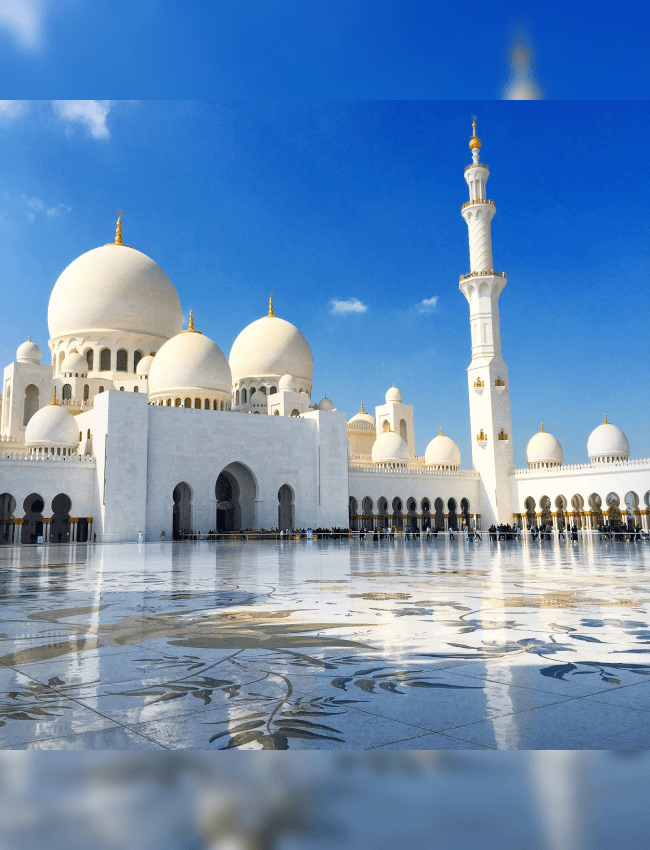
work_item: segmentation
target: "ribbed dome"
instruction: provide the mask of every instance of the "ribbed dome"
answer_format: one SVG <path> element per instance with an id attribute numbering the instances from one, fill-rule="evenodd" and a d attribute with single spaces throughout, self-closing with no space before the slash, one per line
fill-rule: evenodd
<path id="1" fill-rule="evenodd" d="M 361 407 L 361 411 L 353 416 L 347 423 L 348 426 L 352 426 L 356 423 L 362 423 L 370 425 L 374 427 L 376 423 L 375 417 L 365 411 L 362 403 Z"/>
<path id="2" fill-rule="evenodd" d="M 150 354 L 141 358 L 136 368 L 136 375 L 147 375 L 149 374 L 154 357 L 154 356 Z"/>
<path id="3" fill-rule="evenodd" d="M 332 401 L 325 396 L 316 406 L 318 410 L 325 411 L 332 411 L 334 408 Z"/>
<path id="4" fill-rule="evenodd" d="M 149 396 L 219 392 L 230 397 L 232 384 L 229 365 L 222 351 L 211 339 L 196 331 L 186 331 L 175 336 L 164 344 L 154 357 L 150 367 L 148 383 Z"/>
<path id="5" fill-rule="evenodd" d="M 166 273 L 151 259 L 144 254 L 127 246 L 110 244 L 89 251 L 72 262 L 59 277 L 51 293 L 48 311 L 48 322 L 51 339 L 65 335 L 102 329 L 145 334 L 169 339 L 182 329 L 182 310 L 176 289 Z"/>
<path id="6" fill-rule="evenodd" d="M 42 353 L 40 347 L 30 339 L 19 346 L 16 353 L 16 359 L 18 362 L 31 363 L 41 365 Z"/>
<path id="7" fill-rule="evenodd" d="M 278 385 L 278 390 L 283 391 L 298 392 L 298 386 L 296 380 L 292 375 L 287 372 L 280 379 Z"/>
<path id="8" fill-rule="evenodd" d="M 618 427 L 607 422 L 607 418 L 605 416 L 605 422 L 597 427 L 591 434 L 588 440 L 587 451 L 591 460 L 596 460 L 608 458 L 615 460 L 624 459 L 628 459 L 630 452 L 629 442 L 623 431 Z"/>
<path id="9" fill-rule="evenodd" d="M 442 433 L 442 428 L 441 433 L 429 442 L 425 452 L 425 464 L 428 466 L 442 466 L 454 468 L 459 468 L 461 461 L 461 456 L 460 451 L 456 443 L 450 438 Z"/>
<path id="10" fill-rule="evenodd" d="M 538 464 L 551 464 L 555 465 L 563 463 L 563 450 L 559 441 L 551 434 L 545 431 L 542 424 L 541 430 L 530 439 L 526 448 L 526 461 L 529 465 Z"/>
<path id="11" fill-rule="evenodd" d="M 402 395 L 398 388 L 393 385 L 387 392 L 385 397 L 386 403 L 394 402 L 398 403 L 402 403 Z"/>
<path id="12" fill-rule="evenodd" d="M 66 408 L 53 404 L 49 404 L 38 410 L 31 418 L 26 426 L 25 437 L 25 446 L 32 447 L 77 448 L 79 444 L 78 435 L 78 429 L 72 414 Z"/>
<path id="13" fill-rule="evenodd" d="M 373 463 L 406 463 L 408 460 L 408 448 L 406 443 L 400 435 L 391 431 L 387 431 L 380 436 L 374 443 L 372 449 L 371 458 Z"/>
<path id="14" fill-rule="evenodd" d="M 312 351 L 305 337 L 293 324 L 275 316 L 266 316 L 248 325 L 237 337 L 231 349 L 229 360 L 234 382 L 251 377 L 280 376 L 288 372 L 299 380 L 312 381 L 314 368 Z"/>
<path id="15" fill-rule="evenodd" d="M 87 374 L 88 370 L 88 364 L 85 358 L 75 350 L 67 354 L 64 359 L 60 370 L 62 373 L 83 374 Z"/>

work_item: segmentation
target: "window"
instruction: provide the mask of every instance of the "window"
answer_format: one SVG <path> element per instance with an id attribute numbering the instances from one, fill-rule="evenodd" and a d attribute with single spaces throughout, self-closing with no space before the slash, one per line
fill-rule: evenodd
<path id="1" fill-rule="evenodd" d="M 205 410 L 209 410 L 210 408 L 210 403 L 209 399 L 206 399 L 204 402 L 204 408 Z"/>
<path id="2" fill-rule="evenodd" d="M 102 349 L 100 356 L 100 371 L 109 371 L 111 368 L 111 353 L 109 349 Z"/>
<path id="3" fill-rule="evenodd" d="M 241 393 L 241 403 L 244 404 L 247 402 L 247 390 L 242 388 Z M 251 389 L 251 397 L 254 392 L 254 389 Z"/>
<path id="4" fill-rule="evenodd" d="M 201 409 L 201 401 L 199 398 L 195 398 L 194 403 L 194 408 L 197 409 Z"/>
<path id="5" fill-rule="evenodd" d="M 137 367 L 139 363 L 142 358 L 142 352 L 138 351 L 137 350 L 134 354 L 134 373 L 137 369 Z"/>
<path id="6" fill-rule="evenodd" d="M 87 431 L 87 439 L 90 439 L 91 435 L 91 432 L 89 428 Z"/>
<path id="7" fill-rule="evenodd" d="M 139 388 L 138 386 L 134 386 L 134 387 L 133 391 L 137 393 L 138 391 L 139 393 Z"/>
<path id="8" fill-rule="evenodd" d="M 72 389 L 70 384 L 65 384 L 63 385 L 62 394 L 62 398 L 65 400 L 70 400 L 72 397 L 72 393 L 71 391 Z"/>
<path id="9" fill-rule="evenodd" d="M 235 394 L 235 404 L 239 406 L 239 402 L 240 394 L 238 389 Z"/>
<path id="10" fill-rule="evenodd" d="M 171 406 L 171 402 L 172 404 L 170 397 L 166 402 L 166 406 Z"/>
<path id="11" fill-rule="evenodd" d="M 86 358 L 88 366 L 88 370 L 91 371 L 93 370 L 94 358 L 94 353 L 93 349 L 88 349 L 86 352 Z"/>
<path id="12" fill-rule="evenodd" d="M 89 385 L 84 385 L 83 396 L 84 401 L 87 401 L 89 398 Z"/>
<path id="13" fill-rule="evenodd" d="M 185 398 L 184 403 L 184 407 L 187 408 L 191 408 L 192 406 L 192 402 L 191 398 Z"/>
<path id="14" fill-rule="evenodd" d="M 213 410 L 218 410 L 219 408 L 219 404 L 217 400 L 214 400 L 213 403 Z M 223 403 L 222 404 L 223 406 Z"/>
<path id="15" fill-rule="evenodd" d="M 122 386 L 120 387 L 119 388 L 120 391 L 124 391 L 124 386 Z"/>
<path id="16" fill-rule="evenodd" d="M 262 394 L 266 395 L 266 388 L 267 387 L 263 386 L 259 388 L 259 392 L 264 393 Z"/>
<path id="17" fill-rule="evenodd" d="M 79 442 L 81 442 L 82 438 L 82 432 L 79 432 Z"/>
<path id="18" fill-rule="evenodd" d="M 126 350 L 122 349 L 117 351 L 116 366 L 116 370 L 119 371 L 126 372 L 127 370 L 128 355 Z"/>
<path id="19" fill-rule="evenodd" d="M 176 398 L 175 401 L 175 407 L 181 407 L 181 400 L 180 398 Z"/>
<path id="20" fill-rule="evenodd" d="M 103 393 L 104 391 L 104 387 L 102 386 L 100 386 L 98 390 L 99 393 Z"/>
<path id="21" fill-rule="evenodd" d="M 269 391 L 269 394 L 276 394 L 277 392 L 277 387 L 273 386 L 272 386 Z"/>

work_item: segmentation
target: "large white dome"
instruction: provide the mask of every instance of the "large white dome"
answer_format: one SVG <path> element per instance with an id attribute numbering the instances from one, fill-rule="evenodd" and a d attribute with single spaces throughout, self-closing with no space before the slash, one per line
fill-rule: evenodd
<path id="1" fill-rule="evenodd" d="M 452 468 L 459 468 L 461 461 L 461 456 L 460 451 L 456 443 L 450 438 L 442 433 L 442 427 L 439 435 L 430 441 L 425 452 L 425 464 L 428 466 L 442 466 Z"/>
<path id="2" fill-rule="evenodd" d="M 229 359 L 233 382 L 252 377 L 281 376 L 288 372 L 297 379 L 312 383 L 314 367 L 313 355 L 308 342 L 301 332 L 292 324 L 276 316 L 265 316 L 248 325 L 238 336 L 233 344 Z"/>
<path id="3" fill-rule="evenodd" d="M 588 440 L 587 451 L 591 460 L 619 460 L 628 459 L 630 452 L 629 442 L 623 431 L 615 425 L 607 422 L 607 418 L 605 415 L 605 421 L 592 432 Z"/>
<path id="4" fill-rule="evenodd" d="M 48 323 L 51 338 L 96 330 L 113 330 L 155 336 L 167 339 L 179 333 L 182 327 L 182 309 L 175 287 L 165 272 L 151 259 L 144 254 L 124 245 L 110 244 L 92 250 L 78 257 L 62 272 L 51 293 L 48 311 Z"/>
<path id="5" fill-rule="evenodd" d="M 49 404 L 37 411 L 28 422 L 25 433 L 25 444 L 29 447 L 77 448 L 79 444 L 78 436 L 79 432 L 73 416 L 67 409 L 56 404 Z"/>
<path id="6" fill-rule="evenodd" d="M 200 395 L 219 393 L 230 398 L 232 390 L 232 383 L 229 365 L 221 349 L 210 339 L 199 332 L 190 330 L 181 333 L 173 337 L 162 346 L 153 359 L 149 368 L 148 388 L 149 396 Z"/>
<path id="7" fill-rule="evenodd" d="M 557 465 L 562 464 L 563 460 L 563 450 L 559 441 L 551 434 L 545 431 L 542 423 L 540 432 L 534 435 L 529 441 L 526 448 L 526 462 L 530 465 L 544 464 Z"/>
<path id="8" fill-rule="evenodd" d="M 387 431 L 382 434 L 374 443 L 372 448 L 371 457 L 373 463 L 406 463 L 408 460 L 408 448 L 406 442 L 397 432 Z"/>

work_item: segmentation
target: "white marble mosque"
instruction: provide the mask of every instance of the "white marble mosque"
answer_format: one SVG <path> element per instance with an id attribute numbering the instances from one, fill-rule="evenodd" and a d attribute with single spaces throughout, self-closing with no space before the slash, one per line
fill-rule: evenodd
<path id="1" fill-rule="evenodd" d="M 492 266 L 491 221 L 497 207 L 485 194 L 490 168 L 481 161 L 475 122 L 470 143 L 472 161 L 464 170 L 470 198 L 461 209 L 469 230 L 470 272 L 461 276 L 459 287 L 469 305 L 472 360 L 468 369 L 469 419 L 473 450 L 470 467 L 462 469 L 459 447 L 443 430 L 428 443 L 424 457 L 416 456 L 413 409 L 394 385 L 372 415 L 363 409 L 349 419 L 327 398 L 312 400 L 314 361 L 310 345 L 298 328 L 274 313 L 272 299 L 267 314 L 241 331 L 227 359 L 217 344 L 193 325 L 182 331 L 182 307 L 173 283 L 157 263 L 123 241 L 120 215 L 114 242 L 83 253 L 62 272 L 51 293 L 48 314 L 51 366 L 42 362 L 42 350 L 31 338 L 17 349 L 16 360 L 5 368 L 0 416 L 0 541 L 5 544 L 45 542 L 124 542 L 177 537 L 183 529 L 217 529 L 435 527 L 440 529 L 520 523 L 570 524 L 587 531 L 605 522 L 630 521 L 647 530 L 650 526 L 650 459 L 633 460 L 625 433 L 606 418 L 588 437 L 589 464 L 564 465 L 560 441 L 542 428 L 526 444 L 527 469 L 515 470 L 508 370 L 502 354 L 498 301 L 508 279 Z"/>

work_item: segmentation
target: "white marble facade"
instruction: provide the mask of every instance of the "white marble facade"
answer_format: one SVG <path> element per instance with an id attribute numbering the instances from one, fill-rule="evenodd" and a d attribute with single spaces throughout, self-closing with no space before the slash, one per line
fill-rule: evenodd
<path id="1" fill-rule="evenodd" d="M 30 339 L 19 347 L 15 361 L 5 368 L 0 423 L 0 541 L 4 543 L 89 540 L 112 542 L 178 537 L 179 530 L 345 527 L 432 526 L 440 530 L 511 522 L 573 524 L 585 529 L 627 518 L 648 529 L 650 509 L 650 460 L 630 460 L 630 448 L 623 431 L 606 421 L 594 429 L 588 443 L 589 464 L 565 466 L 560 442 L 542 428 L 527 444 L 527 470 L 514 470 L 509 376 L 501 346 L 499 299 L 507 284 L 506 272 L 493 270 L 491 223 L 497 207 L 487 196 L 488 166 L 480 162 L 481 143 L 474 128 L 470 143 L 472 162 L 464 169 L 470 200 L 461 207 L 469 238 L 470 272 L 461 276 L 459 286 L 469 305 L 471 361 L 468 371 L 472 468 L 462 470 L 459 449 L 449 435 L 433 436 L 423 457 L 416 456 L 413 407 L 393 385 L 371 415 L 363 409 L 348 420 L 328 398 L 313 402 L 314 357 L 307 340 L 295 325 L 269 311 L 238 334 L 229 357 L 193 324 L 182 332 L 182 308 L 173 282 L 153 260 L 123 243 L 120 219 L 114 242 L 83 254 L 64 270 L 52 290 L 48 312 L 52 365 L 43 365 L 41 349 Z"/>

